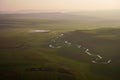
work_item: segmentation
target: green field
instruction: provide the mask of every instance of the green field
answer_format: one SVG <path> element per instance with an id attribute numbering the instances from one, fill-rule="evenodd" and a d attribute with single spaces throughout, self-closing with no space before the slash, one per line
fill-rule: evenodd
<path id="1" fill-rule="evenodd" d="M 96 15 L 93 17 L 84 16 L 76 15 L 52 13 L 50 14 L 46 13 L 48 14 L 0 14 L 0 80 L 116 80 L 120 79 L 120 48 L 120 26 L 119 19 L 108 18 L 105 19 L 96 17 Z M 92 63 L 91 61 L 91 57 L 87 55 L 84 53 L 84 49 L 79 49 L 74 46 L 78 44 L 80 44 L 87 48 L 91 50 L 89 51 L 95 55 L 99 54 L 100 55 L 105 59 L 103 60 L 111 60 L 111 63 L 107 64 Z M 64 35 L 61 39 L 60 43 L 59 40 L 54 45 L 62 45 L 65 47 L 59 48 L 51 48 L 50 49 L 49 44 L 54 44 L 50 42 L 53 39 L 57 39 L 55 38 L 61 34 L 65 34 Z M 67 47 L 61 42 L 66 40 L 72 43 L 74 45 L 71 47 Z M 39 32 L 29 32 L 32 30 L 50 30 L 50 32 L 43 33 Z M 39 68 L 46 69 L 44 70 L 30 70 L 33 69 L 37 69 Z"/>

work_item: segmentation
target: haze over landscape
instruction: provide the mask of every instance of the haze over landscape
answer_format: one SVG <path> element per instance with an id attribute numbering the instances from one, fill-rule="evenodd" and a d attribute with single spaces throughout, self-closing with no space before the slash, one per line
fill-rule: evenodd
<path id="1" fill-rule="evenodd" d="M 64 11 L 62 12 L 71 11 L 71 12 L 74 11 L 93 10 L 109 10 L 116 9 L 120 9 L 120 4 L 119 6 L 120 0 L 0 0 L 0 11 L 14 11 L 29 10 L 33 11 L 31 10 L 46 11 L 58 11 L 56 12 Z"/>

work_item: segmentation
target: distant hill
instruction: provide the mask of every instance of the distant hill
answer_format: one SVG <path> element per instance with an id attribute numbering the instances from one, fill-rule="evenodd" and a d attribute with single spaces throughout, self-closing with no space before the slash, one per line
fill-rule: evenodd
<path id="1" fill-rule="evenodd" d="M 97 11 L 85 11 L 75 12 L 71 12 L 71 14 L 76 15 L 81 15 L 88 16 L 101 18 L 108 19 L 119 19 L 120 21 L 120 10 L 99 10 Z"/>
<path id="2" fill-rule="evenodd" d="M 99 19 L 106 20 L 113 20 L 111 21 L 116 20 L 120 20 L 120 10 L 105 10 L 91 11 L 86 11 L 72 12 L 63 12 L 65 13 L 61 12 L 43 12 L 42 10 L 42 12 L 38 10 L 22 10 L 18 11 L 15 11 L 11 12 L 5 11 L 1 11 L 0 14 L 4 15 L 3 14 L 8 17 L 11 17 L 24 18 L 22 17 L 27 18 L 37 18 L 50 19 L 48 18 L 52 19 L 50 18 L 55 19 L 73 19 L 77 20 L 75 19 L 80 20 L 90 20 L 88 19 L 92 20 L 90 19 L 94 20 L 98 19 L 101 20 Z"/>
<path id="3" fill-rule="evenodd" d="M 19 18 L 17 19 L 21 18 L 25 19 L 23 18 L 29 18 L 42 19 L 56 19 L 54 20 L 59 19 L 65 19 L 69 20 L 67 19 L 72 20 L 78 20 L 91 19 L 95 19 L 97 18 L 88 16 L 84 15 L 86 16 L 82 15 L 76 15 L 68 13 L 54 12 L 42 12 L 38 13 L 18 13 L 4 14 L 0 14 L 0 17 L 4 17 L 5 19 L 5 17 L 10 18 Z"/>

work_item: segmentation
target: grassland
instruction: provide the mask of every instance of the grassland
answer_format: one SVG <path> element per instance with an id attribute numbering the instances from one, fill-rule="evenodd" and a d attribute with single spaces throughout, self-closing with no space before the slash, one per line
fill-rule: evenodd
<path id="1" fill-rule="evenodd" d="M 20 14 L 1 14 L 0 17 L 0 80 L 57 80 L 110 80 L 116 80 L 120 79 L 119 75 L 120 71 L 119 66 L 120 68 L 120 49 L 119 51 L 120 43 L 120 31 L 119 26 L 120 26 L 119 22 L 116 21 L 106 20 L 94 17 L 87 17 L 85 16 L 79 17 L 71 15 L 67 16 L 66 14 L 64 15 L 59 14 L 57 15 L 53 14 L 41 16 L 37 14 L 33 15 L 33 14 L 28 15 Z M 90 58 L 86 55 L 79 54 L 84 52 L 81 50 L 76 49 L 73 47 L 69 48 L 53 49 L 48 47 L 49 42 L 50 44 L 51 39 L 53 39 L 59 35 L 61 33 L 67 34 L 62 39 L 70 41 L 76 44 L 81 44 L 90 49 L 92 53 L 101 55 L 105 58 L 107 59 L 111 59 L 112 61 L 111 63 L 106 65 L 104 64 L 95 64 L 91 63 Z M 61 73 L 57 71 L 27 71 L 27 69 L 36 68 L 40 68 L 43 67 L 48 67 L 55 70 L 59 68 L 68 71 L 72 73 L 72 74 Z M 30 30 L 50 30 L 50 32 L 48 33 L 31 33 Z"/>

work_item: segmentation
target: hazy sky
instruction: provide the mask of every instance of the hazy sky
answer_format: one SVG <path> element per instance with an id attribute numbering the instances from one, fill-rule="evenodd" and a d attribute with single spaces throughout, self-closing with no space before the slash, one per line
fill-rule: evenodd
<path id="1" fill-rule="evenodd" d="M 73 11 L 88 10 L 97 10 L 112 9 L 120 9 L 120 0 L 0 0 L 0 11 L 10 11 L 23 10 L 27 10 L 29 9 L 34 10 L 49 11 Z"/>

